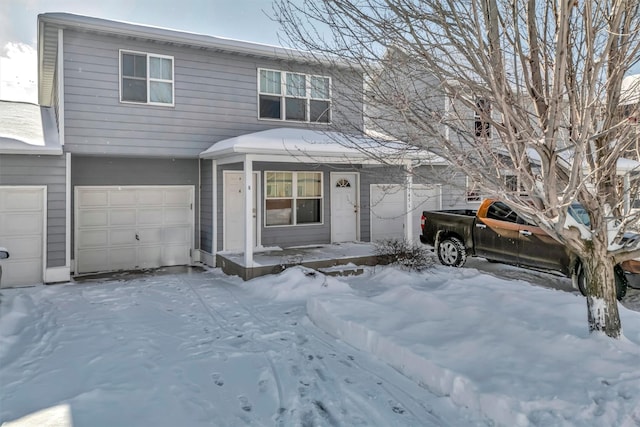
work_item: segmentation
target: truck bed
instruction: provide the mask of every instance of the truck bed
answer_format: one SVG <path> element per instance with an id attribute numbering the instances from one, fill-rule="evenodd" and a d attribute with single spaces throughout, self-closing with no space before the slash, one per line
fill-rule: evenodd
<path id="1" fill-rule="evenodd" d="M 466 246 L 472 247 L 472 230 L 475 223 L 477 210 L 462 209 L 460 210 L 449 210 L 423 211 L 423 218 L 424 224 L 420 238 L 421 242 L 428 245 L 435 246 L 435 242 L 438 232 L 457 235 L 461 237 Z"/>

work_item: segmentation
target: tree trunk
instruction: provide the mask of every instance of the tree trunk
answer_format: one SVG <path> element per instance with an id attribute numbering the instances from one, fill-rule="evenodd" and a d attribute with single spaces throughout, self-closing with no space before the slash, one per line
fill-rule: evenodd
<path id="1" fill-rule="evenodd" d="M 616 295 L 616 283 L 613 262 L 606 256 L 606 252 L 598 257 L 595 251 L 582 260 L 586 281 L 586 285 L 589 331 L 592 332 L 603 332 L 608 336 L 614 338 L 619 338 L 621 334 L 621 326 Z"/>

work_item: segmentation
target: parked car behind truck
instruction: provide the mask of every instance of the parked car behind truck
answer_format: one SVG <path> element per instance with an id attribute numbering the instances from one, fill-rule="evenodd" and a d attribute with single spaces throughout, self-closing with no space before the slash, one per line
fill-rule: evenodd
<path id="1" fill-rule="evenodd" d="M 561 243 L 554 239 L 540 228 L 526 221 L 504 203 L 497 200 L 485 199 L 478 210 L 454 210 L 424 211 L 421 220 L 422 232 L 420 238 L 422 243 L 433 246 L 441 263 L 448 266 L 459 267 L 464 265 L 468 256 L 484 257 L 490 261 L 501 262 L 529 268 L 557 271 L 572 279 L 573 284 L 584 295 L 586 291 L 586 278 L 579 257 Z M 626 294 L 627 280 L 622 267 L 616 265 L 617 298 L 621 299 Z M 639 272 L 640 262 L 635 261 L 622 264 L 630 272 Z M 573 215 L 580 221 L 579 209 L 574 209 Z"/>

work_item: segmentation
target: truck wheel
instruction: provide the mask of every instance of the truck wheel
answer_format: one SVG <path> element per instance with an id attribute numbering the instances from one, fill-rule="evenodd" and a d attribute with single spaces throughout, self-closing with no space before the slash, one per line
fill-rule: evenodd
<path id="1" fill-rule="evenodd" d="M 626 295 L 628 282 L 624 274 L 624 270 L 618 265 L 614 266 L 614 271 L 616 286 L 616 297 L 619 301 Z M 577 285 L 579 290 L 583 296 L 586 296 L 586 276 L 583 268 L 580 262 L 576 267 L 574 271 L 574 277 L 577 282 Z"/>
<path id="2" fill-rule="evenodd" d="M 466 261 L 466 250 L 462 242 L 457 237 L 447 237 L 438 243 L 437 253 L 439 261 L 445 266 L 462 267 Z"/>

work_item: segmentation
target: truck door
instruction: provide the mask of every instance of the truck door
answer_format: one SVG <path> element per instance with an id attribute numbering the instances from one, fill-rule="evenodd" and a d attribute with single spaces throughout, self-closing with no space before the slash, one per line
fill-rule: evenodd
<path id="1" fill-rule="evenodd" d="M 540 227 L 520 221 L 525 224 L 520 225 L 519 232 L 519 241 L 518 263 L 525 266 L 561 271 L 566 274 L 570 263 L 570 258 L 565 246 L 550 236 L 544 231 Z"/>
<path id="2" fill-rule="evenodd" d="M 518 257 L 518 238 L 520 225 L 516 223 L 518 218 L 515 212 L 504 203 L 495 201 L 489 206 L 485 217 L 481 218 L 477 218 L 473 231 L 475 252 L 477 256 L 484 257 L 488 259 L 510 263 L 517 263 Z"/>

